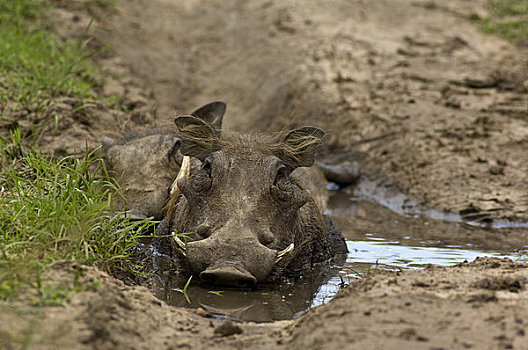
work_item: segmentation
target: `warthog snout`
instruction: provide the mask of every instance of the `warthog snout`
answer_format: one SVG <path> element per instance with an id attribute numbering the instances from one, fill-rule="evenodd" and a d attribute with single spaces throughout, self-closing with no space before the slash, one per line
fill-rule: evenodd
<path id="1" fill-rule="evenodd" d="M 253 288 L 256 286 L 257 280 L 253 275 L 241 267 L 239 263 L 227 261 L 222 263 L 221 261 L 208 268 L 199 275 L 202 282 L 208 285 L 223 286 L 237 288 Z"/>
<path id="2" fill-rule="evenodd" d="M 191 273 L 200 276 L 201 281 L 206 284 L 240 288 L 252 288 L 256 286 L 257 280 L 264 280 L 274 267 L 278 254 L 277 250 L 271 249 L 260 243 L 257 235 L 251 230 L 246 227 L 242 227 L 238 221 L 230 220 L 221 228 L 213 232 L 206 238 L 190 242 L 185 247 L 184 243 L 174 238 L 173 245 L 180 252 L 180 256 L 187 264 Z"/>

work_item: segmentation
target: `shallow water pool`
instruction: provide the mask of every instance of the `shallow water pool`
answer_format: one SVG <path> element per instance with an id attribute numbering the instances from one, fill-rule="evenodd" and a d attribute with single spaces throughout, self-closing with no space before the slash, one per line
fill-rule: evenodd
<path id="1" fill-rule="evenodd" d="M 237 320 L 263 322 L 296 318 L 312 308 L 329 302 L 341 288 L 373 269 L 403 270 L 423 267 L 432 264 L 439 266 L 447 266 L 484 256 L 507 257 L 513 260 L 528 261 L 528 256 L 522 252 L 485 250 L 486 242 L 479 242 L 474 239 L 466 240 L 468 236 L 475 237 L 475 227 L 468 227 L 459 223 L 433 220 L 416 216 L 408 217 L 394 212 L 370 200 L 353 198 L 337 191 L 329 201 L 329 213 L 345 236 L 349 252 L 346 256 L 340 256 L 330 261 L 317 265 L 312 272 L 296 280 L 287 280 L 274 285 L 261 286 L 256 290 L 217 290 L 204 287 L 192 280 L 184 296 L 183 289 L 189 278 L 161 269 L 154 282 L 153 291 L 157 297 L 172 305 L 196 308 L 201 307 L 215 317 L 222 318 L 228 317 Z M 437 237 L 449 237 L 444 240 Z"/>

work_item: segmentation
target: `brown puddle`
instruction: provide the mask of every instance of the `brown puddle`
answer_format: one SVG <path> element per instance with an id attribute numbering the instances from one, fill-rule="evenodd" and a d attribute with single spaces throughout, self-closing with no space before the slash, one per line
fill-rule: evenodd
<path id="1" fill-rule="evenodd" d="M 171 305 L 195 308 L 199 307 L 219 318 L 230 318 L 234 320 L 264 322 L 296 318 L 312 308 L 326 303 L 333 298 L 339 289 L 372 269 L 382 269 L 399 270 L 419 268 L 430 264 L 445 266 L 472 260 L 479 256 L 509 257 L 513 260 L 528 261 L 528 255 L 513 251 L 508 245 L 500 246 L 501 238 L 500 229 L 486 229 L 458 222 L 434 220 L 417 214 L 405 215 L 396 212 L 369 199 L 358 199 L 346 191 L 334 191 L 329 202 L 329 213 L 345 236 L 350 253 L 316 266 L 312 272 L 296 280 L 287 280 L 275 285 L 262 285 L 256 290 L 219 290 L 207 288 L 192 280 L 184 295 L 183 290 L 188 278 L 169 271 L 164 271 L 163 265 L 154 267 L 160 271 L 154 280 L 152 291 L 159 298 Z"/>

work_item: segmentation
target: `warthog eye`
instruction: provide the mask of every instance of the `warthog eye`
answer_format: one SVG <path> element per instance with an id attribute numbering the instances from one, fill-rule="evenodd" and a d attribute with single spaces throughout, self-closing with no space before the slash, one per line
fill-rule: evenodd
<path id="1" fill-rule="evenodd" d="M 202 238 L 206 238 L 210 236 L 212 232 L 212 226 L 204 223 L 196 227 L 196 233 Z"/>
<path id="2" fill-rule="evenodd" d="M 288 175 L 287 176 L 286 168 L 285 166 L 281 166 L 277 171 L 277 173 L 274 181 L 274 185 L 279 186 L 280 186 L 280 183 L 287 179 Z"/>
<path id="3" fill-rule="evenodd" d="M 273 184 L 271 187 L 271 193 L 277 198 L 281 201 L 288 201 L 288 187 L 289 179 L 286 171 L 286 167 L 282 166 L 278 170 Z"/>
<path id="4" fill-rule="evenodd" d="M 202 164 L 202 170 L 206 172 L 207 174 L 207 175 L 211 176 L 211 172 L 212 166 L 211 161 L 207 159 L 205 159 Z"/>

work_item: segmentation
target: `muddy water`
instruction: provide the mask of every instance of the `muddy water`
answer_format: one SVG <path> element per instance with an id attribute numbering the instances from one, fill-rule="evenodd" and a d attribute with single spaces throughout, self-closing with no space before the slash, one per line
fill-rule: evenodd
<path id="1" fill-rule="evenodd" d="M 482 235 L 475 235 L 475 231 L 484 229 L 456 222 L 435 220 L 419 215 L 403 215 L 364 197 L 358 198 L 346 191 L 334 191 L 329 202 L 329 213 L 343 233 L 347 241 L 349 252 L 348 256 L 340 256 L 326 263 L 316 266 L 313 272 L 295 281 L 285 280 L 275 285 L 260 286 L 257 290 L 218 290 L 202 287 L 192 279 L 184 294 L 183 290 L 188 278 L 160 268 L 160 272 L 155 281 L 153 291 L 160 298 L 172 305 L 195 308 L 200 307 L 215 317 L 247 321 L 270 321 L 296 318 L 311 308 L 321 305 L 332 299 L 339 289 L 373 269 L 405 270 L 419 268 L 432 264 L 442 266 L 453 265 L 466 260 L 470 261 L 479 256 L 509 257 L 514 260 L 528 261 L 528 256 L 520 252 L 487 250 L 488 243 L 468 238 Z"/>

